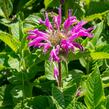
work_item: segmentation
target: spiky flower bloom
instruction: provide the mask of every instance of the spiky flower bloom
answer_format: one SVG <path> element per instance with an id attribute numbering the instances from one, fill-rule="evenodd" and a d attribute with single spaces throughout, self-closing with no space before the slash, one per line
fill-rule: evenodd
<path id="1" fill-rule="evenodd" d="M 41 48 L 43 48 L 43 52 L 46 53 L 49 49 L 50 51 L 50 60 L 59 63 L 61 61 L 60 56 L 60 51 L 63 51 L 64 53 L 68 53 L 68 51 L 73 51 L 74 53 L 75 48 L 79 48 L 81 50 L 84 48 L 78 43 L 74 40 L 77 39 L 79 37 L 88 37 L 90 38 L 94 36 L 91 33 L 92 27 L 87 29 L 86 30 L 83 26 L 88 22 L 82 21 L 79 22 L 76 18 L 76 17 L 71 15 L 71 12 L 69 12 L 68 17 L 62 24 L 62 21 L 61 8 L 59 8 L 59 12 L 57 16 L 53 16 L 53 19 L 52 24 L 50 21 L 48 17 L 48 15 L 46 12 L 46 17 L 45 21 L 44 21 L 40 19 L 39 22 L 40 24 L 44 24 L 47 27 L 45 31 L 42 31 L 37 29 L 31 30 L 29 31 L 29 35 L 27 39 L 30 40 L 29 44 L 30 48 L 31 46 Z M 59 72 L 57 67 L 55 65 L 54 70 L 54 76 L 57 80 L 58 75 Z"/>

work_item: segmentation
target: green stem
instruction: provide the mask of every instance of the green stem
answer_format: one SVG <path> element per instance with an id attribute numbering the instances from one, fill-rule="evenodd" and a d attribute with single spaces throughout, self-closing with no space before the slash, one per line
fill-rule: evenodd
<path id="1" fill-rule="evenodd" d="M 22 98 L 21 109 L 25 108 L 24 107 L 24 76 L 22 68 L 21 70 L 22 64 L 22 57 L 21 59 L 21 63 L 20 68 L 22 79 L 22 88 L 23 94 Z"/>
<path id="2" fill-rule="evenodd" d="M 61 62 L 59 62 L 58 65 L 59 72 L 58 81 L 59 82 L 58 85 L 60 87 L 62 87 L 62 77 L 61 66 Z"/>

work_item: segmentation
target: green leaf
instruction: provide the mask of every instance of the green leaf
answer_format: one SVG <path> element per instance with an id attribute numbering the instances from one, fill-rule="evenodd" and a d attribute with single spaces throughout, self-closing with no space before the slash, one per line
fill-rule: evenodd
<path id="1" fill-rule="evenodd" d="M 47 93 L 47 94 L 51 93 L 52 86 L 54 83 L 54 81 L 51 81 L 46 78 L 45 75 L 44 76 L 40 76 L 40 77 L 35 79 L 34 81 L 34 85 L 35 87 L 40 89 L 40 91 L 41 89 L 43 93 Z M 36 93 L 36 92 L 35 91 L 35 93 Z"/>
<path id="2" fill-rule="evenodd" d="M 94 52 L 90 53 L 90 56 L 93 57 L 91 58 L 95 60 L 100 59 L 109 59 L 109 53 L 103 52 Z"/>
<path id="3" fill-rule="evenodd" d="M 109 68 L 107 68 L 102 74 L 101 76 L 103 81 L 105 84 L 109 85 Z"/>
<path id="4" fill-rule="evenodd" d="M 17 13 L 19 10 L 19 12 L 23 11 L 23 7 L 24 9 L 27 8 L 30 4 L 31 6 L 32 1 L 34 3 L 33 1 L 27 0 L 22 0 L 24 1 L 19 0 L 17 3 L 16 7 L 17 9 Z M 34 0 L 34 1 L 35 1 L 36 0 Z"/>
<path id="5" fill-rule="evenodd" d="M 70 84 L 74 84 L 74 83 L 79 84 L 83 76 L 84 76 L 84 74 L 82 70 L 79 70 L 79 69 L 73 69 L 73 70 L 69 71 L 69 74 L 68 77 L 66 78 L 66 81 L 70 81 L 71 82 Z M 68 84 L 69 84 L 69 83 Z"/>
<path id="6" fill-rule="evenodd" d="M 27 77 L 25 76 L 25 73 L 22 73 L 22 72 L 17 72 L 16 70 L 12 70 L 12 74 L 11 74 L 7 77 L 7 79 L 11 84 L 19 84 L 19 83 L 22 83 L 22 78 L 23 78 L 23 80 L 27 80 Z M 26 79 L 25 79 L 26 78 Z"/>
<path id="7" fill-rule="evenodd" d="M 0 16 L 3 16 L 4 18 L 4 14 L 0 6 Z"/>
<path id="8" fill-rule="evenodd" d="M 5 84 L 4 86 L 1 86 L 0 89 L 0 107 L 1 107 L 3 103 L 4 96 L 5 92 L 4 94 L 6 88 Z"/>
<path id="9" fill-rule="evenodd" d="M 84 104 L 80 103 L 82 102 L 79 102 L 75 101 L 77 102 L 74 101 L 73 103 L 69 105 L 66 109 L 87 109 Z"/>
<path id="10" fill-rule="evenodd" d="M 23 103 L 24 104 L 23 108 L 26 109 L 56 109 L 55 106 L 52 101 L 51 97 L 47 96 L 35 96 L 37 97 L 33 97 L 25 99 Z M 22 101 L 21 103 L 19 103 L 16 105 L 14 109 L 21 109 L 22 105 Z"/>
<path id="11" fill-rule="evenodd" d="M 53 62 L 47 61 L 45 61 L 45 74 L 47 78 L 47 79 L 51 80 L 55 80 L 54 75 L 53 77 L 54 70 L 54 66 Z"/>
<path id="12" fill-rule="evenodd" d="M 27 8 L 28 7 L 33 5 L 31 4 L 33 4 L 37 1 L 35 0 L 29 0 L 24 6 L 23 8 Z"/>
<path id="13" fill-rule="evenodd" d="M 9 57 L 8 63 L 9 65 L 12 69 L 17 69 L 15 70 L 20 71 L 19 67 L 20 68 L 19 66 L 19 62 L 17 58 L 14 58 L 10 56 Z"/>
<path id="14" fill-rule="evenodd" d="M 106 101 L 107 102 L 106 105 L 106 109 L 109 109 L 109 95 L 105 98 L 107 98 Z"/>
<path id="15" fill-rule="evenodd" d="M 96 25 L 96 29 L 94 31 L 94 36 L 91 41 L 94 46 L 97 45 L 97 42 L 100 36 L 103 29 L 104 24 L 103 21 L 101 22 Z"/>
<path id="16" fill-rule="evenodd" d="M 88 5 L 89 7 L 89 5 L 91 1 L 92 0 L 85 0 L 87 6 Z"/>
<path id="17" fill-rule="evenodd" d="M 52 94 L 53 98 L 57 101 L 58 105 L 59 105 L 63 108 L 61 109 L 65 109 L 65 103 L 63 94 L 59 88 L 54 86 L 52 90 Z"/>
<path id="18" fill-rule="evenodd" d="M 6 68 L 4 65 L 5 62 L 6 52 L 0 52 L 0 71 Z"/>
<path id="19" fill-rule="evenodd" d="M 93 71 L 89 76 L 86 82 L 86 91 L 84 101 L 85 99 L 85 104 L 86 104 L 88 109 L 102 109 L 104 101 L 104 92 L 102 82 L 100 77 L 100 73 L 98 67 L 96 66 Z M 103 109 L 106 109 L 104 107 Z"/>
<path id="20" fill-rule="evenodd" d="M 73 109 L 87 109 L 84 104 L 83 104 L 80 102 L 76 102 L 74 106 L 73 105 Z"/>
<path id="21" fill-rule="evenodd" d="M 68 76 L 68 63 L 63 61 L 61 62 L 61 66 L 62 78 L 63 80 L 67 78 L 66 77 Z"/>
<path id="22" fill-rule="evenodd" d="M 109 44 L 104 44 L 96 47 L 96 52 L 104 52 L 109 53 Z"/>
<path id="23" fill-rule="evenodd" d="M 86 58 L 81 57 L 79 60 L 81 64 L 83 67 L 87 67 L 87 63 L 85 59 Z"/>
<path id="24" fill-rule="evenodd" d="M 95 19 L 102 19 L 102 17 L 108 13 L 109 13 L 109 10 L 106 11 L 101 13 L 99 13 L 93 14 L 89 16 L 87 16 L 83 19 L 85 20 L 89 22 L 89 21 L 93 21 Z"/>
<path id="25" fill-rule="evenodd" d="M 72 60 L 78 60 L 80 58 L 86 57 L 90 55 L 90 52 L 86 51 L 82 51 L 84 52 L 80 52 L 73 54 L 75 53 L 70 52 L 68 55 L 68 61 L 70 62 Z"/>
<path id="26" fill-rule="evenodd" d="M 44 3 L 46 10 L 47 8 L 53 0 L 44 0 Z"/>
<path id="27" fill-rule="evenodd" d="M 17 52 L 19 45 L 18 39 L 17 41 L 14 37 L 7 33 L 0 31 L 0 40 L 1 40 L 6 44 L 15 52 Z"/>
<path id="28" fill-rule="evenodd" d="M 73 15 L 74 15 L 79 19 L 81 19 L 84 15 L 85 11 L 79 0 L 64 0 L 64 5 L 63 3 L 65 10 L 64 8 L 65 12 L 64 10 L 66 19 L 68 16 L 68 10 L 71 9 L 72 9 L 73 13 Z M 62 0 L 60 0 L 60 1 L 61 1 Z"/>
<path id="29" fill-rule="evenodd" d="M 13 5 L 11 0 L 0 0 L 0 8 L 1 8 L 3 13 L 6 18 L 8 18 L 12 12 L 13 8 Z"/>
<path id="30" fill-rule="evenodd" d="M 19 38 L 20 36 L 20 31 L 19 31 L 21 27 L 20 25 L 19 27 L 19 22 L 15 22 L 17 23 L 10 23 L 9 28 L 12 35 L 18 39 L 21 39 Z"/>
<path id="31" fill-rule="evenodd" d="M 109 1 L 107 0 L 104 1 L 100 0 L 91 0 L 89 7 L 86 11 L 87 16 L 88 15 L 91 15 L 97 13 L 101 13 L 106 11 L 109 10 L 108 6 L 109 8 Z M 104 16 L 103 15 L 103 17 L 104 17 Z"/>
<path id="32" fill-rule="evenodd" d="M 39 74 L 37 73 L 44 72 L 44 68 L 43 64 L 36 65 L 38 64 L 35 62 L 31 65 L 30 66 L 27 70 L 28 70 L 28 74 L 27 72 L 26 77 L 30 80 L 36 76 L 37 75 Z"/>
<path id="33" fill-rule="evenodd" d="M 107 19 L 107 24 L 109 27 L 109 12 L 106 17 Z"/>
<path id="34" fill-rule="evenodd" d="M 64 95 L 65 105 L 66 109 L 68 105 L 69 106 L 73 100 L 74 99 L 74 95 L 75 95 L 77 88 L 76 90 L 76 85 L 75 84 L 68 87 L 64 88 L 63 95 Z"/>
<path id="35" fill-rule="evenodd" d="M 57 101 L 57 105 L 60 106 L 59 109 L 62 109 L 60 108 L 65 109 L 74 109 L 72 108 L 77 109 L 86 109 L 82 107 L 86 107 L 80 103 L 81 104 L 77 103 L 79 104 L 72 103 L 74 102 L 72 101 L 77 102 L 75 101 L 74 100 L 75 94 L 77 89 L 75 84 L 73 85 L 67 86 L 67 87 L 62 90 L 64 91 L 62 91 L 57 87 L 53 87 L 52 92 L 53 98 Z M 79 108 L 76 108 L 77 107 Z"/>
<path id="36" fill-rule="evenodd" d="M 36 26 L 37 23 L 38 25 L 38 21 L 40 18 L 40 14 L 38 13 L 33 13 L 35 14 L 31 14 L 26 18 L 24 24 L 25 22 L 25 28 L 27 24 L 30 24 Z M 27 27 L 28 29 L 28 26 Z"/>
<path id="37" fill-rule="evenodd" d="M 32 89 L 33 87 L 32 87 L 32 83 L 29 82 L 24 82 L 22 86 L 22 83 L 21 84 L 17 84 L 12 88 L 11 93 L 13 97 L 14 103 L 20 102 L 22 100 L 22 98 L 24 99 L 24 98 L 26 98 L 26 97 L 31 97 L 32 96 Z M 23 82 L 23 81 L 22 81 Z M 28 90 L 28 91 L 27 91 Z"/>
<path id="38" fill-rule="evenodd" d="M 11 94 L 11 90 L 13 86 L 10 84 L 8 86 L 7 84 L 4 92 L 4 96 L 3 99 L 4 99 L 2 104 L 2 108 L 0 107 L 2 109 L 11 109 L 13 108 L 14 102 Z M 3 108 L 3 107 L 4 107 L 5 108 Z"/>

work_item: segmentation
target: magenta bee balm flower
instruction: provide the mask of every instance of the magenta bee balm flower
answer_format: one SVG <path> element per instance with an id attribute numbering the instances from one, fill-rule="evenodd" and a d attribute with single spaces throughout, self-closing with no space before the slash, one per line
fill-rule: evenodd
<path id="1" fill-rule="evenodd" d="M 49 49 L 50 51 L 50 61 L 54 61 L 58 63 L 61 61 L 60 56 L 60 51 L 64 51 L 62 52 L 67 53 L 70 51 L 75 51 L 75 48 L 77 48 L 81 50 L 83 50 L 83 49 L 82 45 L 76 42 L 75 39 L 77 39 L 79 37 L 89 37 L 89 38 L 93 37 L 92 33 L 90 32 L 94 29 L 92 28 L 85 29 L 83 26 L 88 22 L 82 21 L 79 22 L 76 18 L 76 17 L 71 15 L 71 12 L 69 12 L 68 18 L 62 23 L 61 7 L 60 9 L 59 7 L 59 13 L 58 15 L 53 17 L 53 19 L 52 24 L 50 21 L 48 17 L 48 15 L 46 12 L 46 17 L 45 21 L 44 21 L 40 19 L 39 22 L 41 24 L 45 25 L 47 27 L 45 31 L 38 30 L 38 29 L 31 30 L 29 31 L 29 35 L 27 39 L 30 40 L 29 45 L 30 46 L 41 48 L 43 48 L 43 52 L 46 53 Z M 54 76 L 57 80 L 58 74 L 58 69 L 55 65 L 54 70 Z"/>

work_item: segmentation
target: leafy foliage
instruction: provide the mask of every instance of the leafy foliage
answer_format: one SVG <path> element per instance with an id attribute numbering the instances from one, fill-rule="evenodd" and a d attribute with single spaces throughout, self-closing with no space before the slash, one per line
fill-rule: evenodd
<path id="1" fill-rule="evenodd" d="M 101 80 L 99 71 L 97 67 L 95 67 L 94 71 L 89 76 L 86 82 L 86 89 L 85 102 L 88 108 L 89 109 L 93 108 L 94 109 L 99 109 L 103 107 L 104 97 L 104 92 L 102 82 Z"/>

